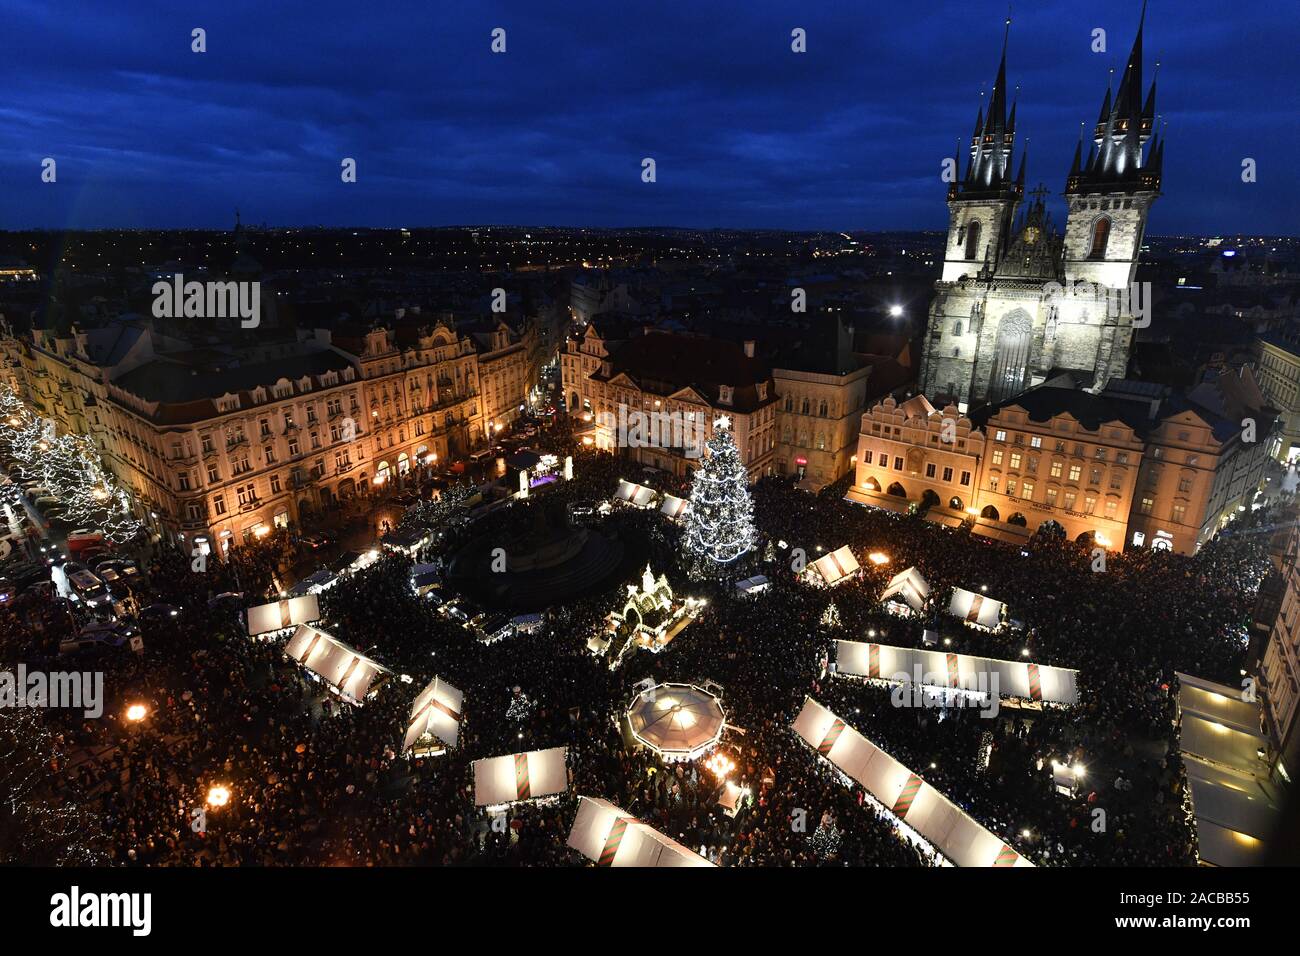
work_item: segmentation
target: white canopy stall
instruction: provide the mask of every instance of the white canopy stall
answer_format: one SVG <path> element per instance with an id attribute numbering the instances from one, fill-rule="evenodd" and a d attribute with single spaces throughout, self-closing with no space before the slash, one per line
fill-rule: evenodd
<path id="1" fill-rule="evenodd" d="M 304 624 L 312 624 L 318 622 L 321 618 L 318 595 L 314 593 L 248 608 L 247 616 L 247 629 L 250 637 L 255 637 Z"/>
<path id="2" fill-rule="evenodd" d="M 814 582 L 826 586 L 833 586 L 851 578 L 859 572 L 860 566 L 849 546 L 845 545 L 813 562 L 808 572 Z"/>
<path id="3" fill-rule="evenodd" d="M 624 479 L 620 479 L 619 484 L 614 497 L 615 501 L 631 505 L 638 508 L 649 508 L 652 504 L 656 494 L 654 490 L 645 486 L 635 484 Z"/>
<path id="4" fill-rule="evenodd" d="M 915 567 L 910 567 L 893 577 L 881 595 L 881 601 L 889 610 L 907 615 L 920 613 L 930 596 L 931 591 L 928 584 Z"/>
<path id="5" fill-rule="evenodd" d="M 711 863 L 681 844 L 633 817 L 606 800 L 582 795 L 576 817 L 568 839 L 568 845 L 602 867 L 712 867 Z"/>
<path id="6" fill-rule="evenodd" d="M 811 698 L 806 698 L 804 706 L 794 722 L 794 731 L 839 770 L 863 786 L 878 806 L 902 825 L 909 828 L 947 860 L 959 866 L 1029 867 L 1034 865 L 995 835 L 983 827 L 921 778 Z"/>
<path id="7" fill-rule="evenodd" d="M 475 760 L 472 765 L 476 806 L 505 806 L 514 802 L 549 797 L 563 792 L 569 787 L 566 762 L 567 747 L 557 747 L 548 749 Z"/>
<path id="8" fill-rule="evenodd" d="M 1002 618 L 1003 603 L 973 592 L 960 588 L 954 588 L 949 607 L 949 613 L 964 620 L 968 623 L 989 630 L 993 630 L 1000 626 Z"/>
<path id="9" fill-rule="evenodd" d="M 415 757 L 440 754 L 456 746 L 463 712 L 463 693 L 437 676 L 433 681 L 422 691 L 413 704 L 410 715 L 411 719 L 404 739 L 403 750 L 412 752 Z"/>
<path id="10" fill-rule="evenodd" d="M 909 682 L 942 688 L 959 688 L 965 691 L 1069 706 L 1078 703 L 1077 671 L 1022 661 L 1010 661 L 919 649 L 844 640 L 837 641 L 836 661 L 838 674 L 895 682 Z"/>
<path id="11" fill-rule="evenodd" d="M 689 501 L 679 497 L 671 495 L 665 495 L 663 502 L 660 509 L 661 513 L 674 521 L 679 521 L 683 519 L 689 507 Z"/>
<path id="12" fill-rule="evenodd" d="M 286 645 L 285 653 L 351 703 L 360 704 L 392 672 L 331 635 L 312 626 L 304 624 L 299 626 Z"/>

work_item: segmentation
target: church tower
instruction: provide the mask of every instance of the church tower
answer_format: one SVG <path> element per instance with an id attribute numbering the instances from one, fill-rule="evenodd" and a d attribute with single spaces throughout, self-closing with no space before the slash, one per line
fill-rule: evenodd
<path id="1" fill-rule="evenodd" d="M 1013 177 L 1012 164 L 1016 107 L 1013 102 L 1008 117 L 1006 90 L 1006 59 L 1010 20 L 1008 18 L 1000 62 L 986 116 L 982 104 L 978 112 L 970 147 L 970 157 L 965 176 L 951 184 L 948 191 L 950 223 L 944 257 L 943 281 L 954 281 L 965 275 L 975 275 L 983 267 L 997 262 L 1007 242 L 1010 227 L 1023 194 L 1023 158 L 1019 177 Z"/>
<path id="2" fill-rule="evenodd" d="M 1064 245 L 1064 265 L 1067 294 L 1061 305 L 1061 321 L 1095 329 L 1096 349 L 1092 364 L 1097 388 L 1104 387 L 1106 377 L 1125 374 L 1132 342 L 1134 309 L 1149 306 L 1145 296 L 1131 290 L 1150 209 L 1159 194 L 1164 143 L 1154 132 L 1156 85 L 1154 79 L 1144 98 L 1142 88 L 1144 5 L 1136 37 L 1116 94 L 1108 87 L 1085 160 L 1081 136 L 1066 184 L 1065 196 L 1068 206 Z M 1073 289 L 1078 282 L 1103 289 L 1124 290 L 1103 301 Z"/>

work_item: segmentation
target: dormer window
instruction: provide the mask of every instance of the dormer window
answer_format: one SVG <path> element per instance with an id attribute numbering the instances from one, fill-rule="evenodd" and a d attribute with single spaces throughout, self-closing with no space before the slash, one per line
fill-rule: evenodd
<path id="1" fill-rule="evenodd" d="M 767 399 L 767 382 L 759 383 L 757 387 L 759 400 L 762 401 Z"/>
<path id="2" fill-rule="evenodd" d="M 729 385 L 721 385 L 719 392 L 719 404 L 733 405 L 733 387 Z"/>

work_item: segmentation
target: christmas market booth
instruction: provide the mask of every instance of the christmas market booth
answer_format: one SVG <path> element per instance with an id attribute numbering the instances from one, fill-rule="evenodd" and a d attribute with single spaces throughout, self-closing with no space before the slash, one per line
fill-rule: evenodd
<path id="1" fill-rule="evenodd" d="M 410 720 L 404 739 L 403 750 L 416 757 L 441 755 L 457 745 L 463 710 L 463 693 L 442 679 L 436 677 L 416 698 L 411 709 Z"/>
<path id="2" fill-rule="evenodd" d="M 614 503 L 645 509 L 652 506 L 656 495 L 654 490 L 646 486 L 635 484 L 624 479 L 620 479 L 618 486 L 613 499 Z"/>
<path id="3" fill-rule="evenodd" d="M 851 579 L 860 572 L 860 566 L 850 547 L 846 545 L 812 562 L 807 573 L 809 578 L 813 583 L 827 587 L 835 586 Z"/>
<path id="4" fill-rule="evenodd" d="M 807 698 L 794 723 L 795 733 L 848 778 L 862 786 L 873 807 L 894 822 L 903 838 L 936 852 L 943 862 L 965 867 L 1029 867 L 1035 865 L 967 814 L 946 797 L 811 697 Z"/>
<path id="5" fill-rule="evenodd" d="M 684 518 L 689 506 L 688 500 L 672 495 L 665 495 L 659 511 L 674 522 L 679 522 Z"/>
<path id="6" fill-rule="evenodd" d="M 902 616 L 909 616 L 920 614 L 930 597 L 931 591 L 929 585 L 915 567 L 910 567 L 893 577 L 881 595 L 881 602 L 889 612 Z"/>
<path id="7" fill-rule="evenodd" d="M 1078 702 L 1077 671 L 1024 661 L 1012 661 L 904 647 L 841 640 L 836 643 L 837 675 L 897 683 L 911 683 L 933 688 L 954 689 L 982 698 L 991 696 L 1039 704 L 1073 705 Z"/>
<path id="8" fill-rule="evenodd" d="M 306 624 L 301 624 L 285 646 L 286 655 L 300 664 L 312 678 L 323 682 L 343 700 L 358 705 L 376 692 L 378 688 L 393 672 L 368 658 L 328 633 Z"/>
<path id="9" fill-rule="evenodd" d="M 950 614 L 965 621 L 969 625 L 991 631 L 997 630 L 1002 626 L 1004 617 L 1004 604 L 980 594 L 960 588 L 954 588 L 949 607 Z"/>
<path id="10" fill-rule="evenodd" d="M 679 683 L 663 683 L 643 689 L 633 700 L 626 714 L 627 728 L 635 742 L 650 749 L 666 762 L 691 761 L 705 755 L 717 745 L 725 727 L 725 713 L 716 695 L 693 684 Z"/>
<path id="11" fill-rule="evenodd" d="M 493 810 L 502 809 L 516 802 L 552 798 L 568 789 L 567 747 L 552 748 L 476 760 L 472 764 L 475 799 L 475 805 Z"/>
<path id="12" fill-rule="evenodd" d="M 604 867 L 710 867 L 714 865 L 688 848 L 637 819 L 606 800 L 581 795 L 577 814 L 566 844 L 598 865 Z"/>
<path id="13" fill-rule="evenodd" d="M 290 598 L 249 608 L 247 614 L 247 629 L 250 637 L 271 637 L 282 631 L 304 624 L 313 624 L 319 621 L 321 617 L 317 593 Z"/>

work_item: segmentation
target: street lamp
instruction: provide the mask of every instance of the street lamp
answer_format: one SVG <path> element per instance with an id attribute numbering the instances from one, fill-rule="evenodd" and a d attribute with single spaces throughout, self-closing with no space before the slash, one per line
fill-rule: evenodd
<path id="1" fill-rule="evenodd" d="M 890 305 L 889 311 L 889 315 L 896 318 L 902 316 L 903 312 L 903 307 L 898 304 Z"/>
<path id="2" fill-rule="evenodd" d="M 137 703 L 129 706 L 126 712 L 126 716 L 129 721 L 136 723 L 144 720 L 148 712 L 146 707 L 142 704 Z"/>

